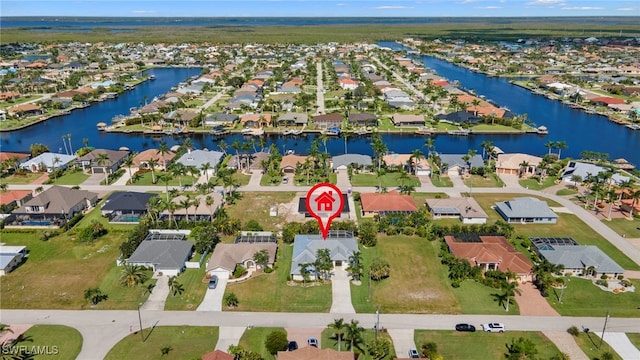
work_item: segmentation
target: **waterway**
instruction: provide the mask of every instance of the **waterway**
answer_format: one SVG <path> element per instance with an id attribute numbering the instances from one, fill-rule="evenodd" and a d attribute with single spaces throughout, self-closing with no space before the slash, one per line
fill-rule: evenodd
<path id="1" fill-rule="evenodd" d="M 519 114 L 526 114 L 539 125 L 546 125 L 551 133 L 546 136 L 529 134 L 523 135 L 475 135 L 464 137 L 441 135 L 435 137 L 436 151 L 444 153 L 465 153 L 471 148 L 481 153 L 481 143 L 488 139 L 506 152 L 523 152 L 540 155 L 546 154 L 547 150 L 543 145 L 547 141 L 565 141 L 570 148 L 562 151 L 563 156 L 578 157 L 581 151 L 589 150 L 609 153 L 612 159 L 623 157 L 636 165 L 640 165 L 640 131 L 633 131 L 609 122 L 603 117 L 574 110 L 562 104 L 531 93 L 510 83 L 504 79 L 488 77 L 432 57 L 422 57 L 425 65 L 452 81 L 457 79 L 464 87 L 472 89 Z M 114 99 L 95 104 L 85 109 L 74 110 L 71 114 L 52 119 L 21 130 L 0 134 L 0 151 L 28 152 L 31 143 L 42 143 L 48 145 L 52 151 L 65 151 L 61 136 L 71 134 L 74 149 L 82 147 L 84 137 L 89 140 L 90 147 L 115 149 L 125 146 L 134 151 L 157 147 L 163 141 L 172 146 L 183 142 L 186 137 L 98 132 L 96 126 L 98 122 L 109 122 L 114 116 L 128 114 L 130 108 L 139 106 L 146 96 L 149 102 L 153 97 L 169 92 L 170 88 L 190 77 L 201 73 L 199 68 L 168 68 L 150 70 L 157 80 L 146 82 Z M 411 134 L 384 134 L 383 138 L 390 152 L 408 153 L 415 149 L 421 149 L 426 152 L 424 145 L 425 137 Z M 274 142 L 281 151 L 291 150 L 303 154 L 308 152 L 309 145 L 314 135 L 296 138 L 267 137 L 267 146 Z M 348 137 L 347 149 L 348 153 L 359 153 L 373 155 L 369 137 Z M 196 148 L 218 149 L 219 140 L 207 134 L 195 134 L 190 138 Z M 331 138 L 326 145 L 330 154 L 337 155 L 345 153 L 345 143 L 343 138 Z M 232 135 L 224 138 L 225 143 L 230 144 L 236 140 L 251 141 L 241 135 Z M 390 46 L 396 43 L 379 43 L 383 46 Z M 322 142 L 319 149 L 324 150 Z"/>

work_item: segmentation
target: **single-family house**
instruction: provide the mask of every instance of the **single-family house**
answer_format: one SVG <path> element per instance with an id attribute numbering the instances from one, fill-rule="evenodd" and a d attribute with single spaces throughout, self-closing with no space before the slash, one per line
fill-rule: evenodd
<path id="1" fill-rule="evenodd" d="M 364 168 L 372 165 L 372 159 L 369 155 L 355 154 L 345 154 L 343 155 L 338 155 L 331 158 L 330 166 L 334 170 L 346 170 L 350 165 L 359 168 Z"/>
<path id="2" fill-rule="evenodd" d="M 9 213 L 16 207 L 20 207 L 25 202 L 29 200 L 33 197 L 31 190 L 10 190 L 6 192 L 0 192 L 0 214 L 5 214 Z"/>
<path id="3" fill-rule="evenodd" d="M 369 126 L 373 127 L 374 126 L 378 126 L 378 120 L 375 114 L 369 113 L 350 113 L 348 116 L 348 121 L 350 125 L 357 126 L 362 126 L 366 127 Z"/>
<path id="4" fill-rule="evenodd" d="M 30 157 L 30 154 L 26 153 L 3 152 L 0 152 L 0 164 L 9 161 L 15 162 L 11 166 L 16 166 Z"/>
<path id="5" fill-rule="evenodd" d="M 162 273 L 163 276 L 176 276 L 186 268 L 185 264 L 192 255 L 194 244 L 192 241 L 185 240 L 186 236 L 183 232 L 161 231 L 154 231 L 149 233 L 145 239 L 140 244 L 129 258 L 125 260 L 126 263 L 141 266 L 152 269 L 155 272 Z"/>
<path id="6" fill-rule="evenodd" d="M 384 216 L 388 214 L 394 214 L 398 213 L 403 214 L 408 214 L 419 210 L 411 196 L 398 193 L 398 192 L 394 190 L 387 193 L 361 193 L 362 217 Z"/>
<path id="7" fill-rule="evenodd" d="M 339 214 L 339 219 L 350 219 L 350 210 L 348 198 L 348 193 L 342 193 L 343 201 L 343 206 L 340 216 Z M 306 197 L 299 197 L 298 208 L 298 213 L 302 215 L 306 218 L 312 217 L 312 216 L 307 209 L 306 202 Z M 330 203 L 333 203 L 332 199 Z"/>
<path id="8" fill-rule="evenodd" d="M 301 165 L 306 161 L 307 157 L 293 154 L 289 154 L 283 156 L 281 160 L 280 167 L 280 171 L 289 174 L 293 174 L 300 163 Z"/>
<path id="9" fill-rule="evenodd" d="M 469 162 L 464 161 L 463 157 L 468 154 L 440 154 L 439 156 L 442 164 L 441 171 L 447 171 L 448 175 L 452 176 L 465 174 L 470 164 L 471 169 L 474 167 L 479 168 L 484 166 L 482 156 L 477 154 L 470 158 Z"/>
<path id="10" fill-rule="evenodd" d="M 272 115 L 267 113 L 263 113 L 259 114 L 245 114 L 241 116 L 240 120 L 240 124 L 245 128 L 259 128 L 269 126 L 271 126 L 272 120 Z"/>
<path id="11" fill-rule="evenodd" d="M 171 151 L 165 153 L 161 153 L 158 149 L 148 149 L 143 151 L 136 155 L 133 159 L 133 166 L 134 166 L 140 169 L 150 169 L 149 163 L 153 158 L 157 163 L 154 167 L 154 169 L 159 169 L 166 170 L 165 167 L 175 158 L 176 154 Z"/>
<path id="12" fill-rule="evenodd" d="M 536 174 L 538 165 L 542 162 L 542 158 L 524 153 L 515 153 L 511 154 L 500 154 L 497 156 L 496 167 L 496 173 L 509 175 L 530 176 Z"/>
<path id="13" fill-rule="evenodd" d="M 412 154 L 401 154 L 391 153 L 383 156 L 383 161 L 387 166 L 392 167 L 396 167 L 408 172 L 413 172 L 415 171 L 415 175 L 420 176 L 429 176 L 431 173 L 431 168 L 429 163 L 426 158 L 422 158 L 418 159 L 412 158 Z M 415 170 L 414 168 L 414 161 L 415 163 Z"/>
<path id="14" fill-rule="evenodd" d="M 340 78 L 338 81 L 341 88 L 347 90 L 354 90 L 359 86 L 359 82 L 358 81 L 345 76 L 345 77 Z"/>
<path id="15" fill-rule="evenodd" d="M 15 218 L 19 225 L 27 226 L 36 225 L 61 225 L 65 223 L 78 213 L 93 207 L 97 202 L 98 198 L 98 194 L 88 191 L 60 186 L 53 186 L 31 199 L 25 202 L 17 209 L 13 211 Z"/>
<path id="16" fill-rule="evenodd" d="M 353 353 L 344 351 L 339 352 L 336 350 L 328 348 L 321 349 L 313 346 L 304 346 L 292 351 L 278 351 L 277 356 L 277 360 L 354 360 L 354 356 Z"/>
<path id="17" fill-rule="evenodd" d="M 189 150 L 179 158 L 176 162 L 181 164 L 187 167 L 192 166 L 200 170 L 202 175 L 205 175 L 204 170 L 202 170 L 202 165 L 208 163 L 211 169 L 206 170 L 209 176 L 214 176 L 216 171 L 216 166 L 221 160 L 224 156 L 224 153 L 218 151 L 200 150 Z"/>
<path id="18" fill-rule="evenodd" d="M 153 199 L 157 197 L 157 195 L 152 193 L 132 192 L 113 192 L 106 200 L 101 209 L 101 213 L 103 217 L 108 217 L 111 222 L 125 222 L 129 223 L 134 222 L 138 222 L 140 216 L 146 214 L 149 207 L 149 202 Z"/>
<path id="19" fill-rule="evenodd" d="M 427 208 L 430 212 L 432 218 L 436 219 L 445 218 L 458 218 L 465 224 L 486 224 L 488 216 L 484 210 L 480 206 L 474 198 L 470 197 L 460 197 L 458 198 L 436 199 L 427 199 L 426 204 Z"/>
<path id="20" fill-rule="evenodd" d="M 580 245 L 572 238 L 529 238 L 536 251 L 540 256 L 555 265 L 563 265 L 562 275 L 583 276 L 599 276 L 604 274 L 610 277 L 614 278 L 625 273 L 623 268 L 596 246 L 590 245 Z"/>
<path id="21" fill-rule="evenodd" d="M 416 127 L 425 126 L 425 120 L 424 115 L 414 114 L 399 114 L 395 113 L 391 118 L 391 120 L 395 126 L 402 127 Z"/>
<path id="22" fill-rule="evenodd" d="M 483 273 L 490 270 L 499 270 L 503 272 L 511 271 L 516 274 L 519 282 L 529 282 L 533 281 L 533 269 L 531 264 L 525 256 L 514 248 L 504 236 L 480 236 L 473 234 L 467 234 L 464 236 L 445 236 L 444 239 L 450 252 L 456 257 L 465 259 L 473 266 L 478 266 L 482 268 Z"/>
<path id="23" fill-rule="evenodd" d="M 555 224 L 559 216 L 550 209 L 545 201 L 530 197 L 521 197 L 511 200 L 495 203 L 495 209 L 508 223 L 520 223 L 525 224 L 529 223 L 544 224 Z"/>
<path id="24" fill-rule="evenodd" d="M 227 353 L 220 350 L 215 350 L 213 351 L 202 355 L 201 360 L 235 360 L 235 357 L 232 355 Z"/>
<path id="25" fill-rule="evenodd" d="M 42 115 L 45 111 L 38 105 L 27 103 L 12 107 L 7 110 L 9 115 L 18 116 L 18 117 L 27 116 L 31 116 Z"/>
<path id="26" fill-rule="evenodd" d="M 3 276 L 7 274 L 12 271 L 20 265 L 28 255 L 27 251 L 26 246 L 9 246 L 2 244 L 0 247 L 0 276 Z"/>
<path id="27" fill-rule="evenodd" d="M 247 169 L 247 165 L 249 170 L 264 170 L 263 165 L 263 161 L 268 161 L 270 154 L 266 152 L 257 152 L 250 154 L 235 154 L 231 156 L 227 162 L 227 167 L 232 169 L 243 170 Z"/>
<path id="28" fill-rule="evenodd" d="M 256 253 L 266 249 L 268 256 L 268 261 L 267 266 L 272 267 L 276 261 L 277 246 L 277 242 L 256 242 L 252 243 L 246 242 L 239 243 L 227 244 L 221 243 L 217 244 L 206 268 L 207 273 L 211 274 L 215 274 L 220 277 L 229 278 L 235 270 L 237 266 L 242 266 L 246 269 L 252 271 L 258 270 L 259 267 L 253 258 Z"/>
<path id="29" fill-rule="evenodd" d="M 440 114 L 436 116 L 442 121 L 450 122 L 456 124 L 469 124 L 471 125 L 480 123 L 483 120 L 479 117 L 467 111 L 458 111 L 447 114 Z"/>
<path id="30" fill-rule="evenodd" d="M 161 219 L 177 220 L 180 219 L 190 221 L 211 220 L 224 203 L 222 196 L 218 191 L 207 195 L 197 195 L 193 198 L 190 198 L 184 195 L 180 195 L 171 199 L 175 206 L 173 209 L 165 209 L 160 214 Z M 211 198 L 210 204 L 208 204 L 207 197 Z"/>
<path id="31" fill-rule="evenodd" d="M 238 115 L 234 114 L 220 113 L 212 113 L 214 114 L 209 114 L 205 116 L 204 122 L 204 126 L 211 127 L 229 126 L 235 124 L 239 119 Z"/>
<path id="32" fill-rule="evenodd" d="M 307 125 L 308 119 L 308 115 L 304 113 L 287 112 L 281 115 L 280 115 L 277 121 L 277 126 L 303 126 Z"/>
<path id="33" fill-rule="evenodd" d="M 313 117 L 313 124 L 319 128 L 327 129 L 334 128 L 341 128 L 343 121 L 343 115 L 339 113 L 332 113 L 330 114 L 325 114 L 317 115 Z"/>
<path id="34" fill-rule="evenodd" d="M 22 168 L 28 171 L 35 172 L 45 171 L 50 173 L 57 169 L 61 169 L 63 170 L 67 168 L 71 162 L 76 159 L 76 155 L 71 155 L 56 153 L 47 152 L 39 155 L 31 159 L 25 161 L 20 164 L 20 168 Z"/>
<path id="35" fill-rule="evenodd" d="M 75 160 L 78 165 L 82 167 L 83 171 L 89 171 L 93 174 L 98 173 L 104 173 L 105 171 L 110 174 L 115 173 L 130 153 L 128 150 L 96 149 Z M 101 160 L 102 154 L 106 154 L 106 160 Z"/>
<path id="36" fill-rule="evenodd" d="M 589 163 L 579 162 L 573 161 L 569 161 L 561 176 L 562 182 L 573 183 L 572 177 L 576 175 L 584 180 L 591 176 L 596 176 L 607 171 L 608 170 L 604 167 Z M 617 185 L 619 185 L 629 180 L 629 177 L 621 175 L 617 173 L 612 175 L 611 181 Z"/>
<path id="37" fill-rule="evenodd" d="M 316 234 L 306 234 L 296 235 L 294 239 L 292 262 L 290 274 L 294 280 L 303 280 L 300 264 L 313 264 L 317 259 L 317 250 L 322 249 L 328 249 L 334 267 L 348 267 L 349 258 L 353 253 L 358 251 L 358 245 L 356 240 L 350 232 L 334 232 L 330 231 L 327 239 L 323 239 L 322 235 Z"/>

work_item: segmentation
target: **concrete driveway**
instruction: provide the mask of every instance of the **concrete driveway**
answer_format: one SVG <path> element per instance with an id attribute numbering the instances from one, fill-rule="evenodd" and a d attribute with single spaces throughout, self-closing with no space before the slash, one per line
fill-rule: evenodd
<path id="1" fill-rule="evenodd" d="M 350 288 L 350 281 L 347 273 L 342 267 L 336 267 L 334 270 L 334 274 L 331 279 L 332 283 L 332 305 L 329 313 L 352 314 L 356 313 L 351 301 Z"/>
<path id="2" fill-rule="evenodd" d="M 170 292 L 170 289 L 168 283 L 168 276 L 158 276 L 154 274 L 153 278 L 157 280 L 156 285 L 153 289 L 146 302 L 141 306 L 140 310 L 151 310 L 160 311 L 164 310 L 166 299 Z"/>
<path id="3" fill-rule="evenodd" d="M 322 348 L 321 339 L 322 328 L 285 328 L 287 335 L 289 341 L 295 341 L 298 343 L 298 347 L 301 348 L 307 346 L 307 342 L 310 337 L 315 337 L 318 341 L 318 348 Z"/>
<path id="4" fill-rule="evenodd" d="M 228 280 L 229 272 L 214 272 L 218 277 L 218 283 L 216 289 L 207 289 L 205 296 L 203 300 L 197 309 L 197 311 L 222 311 L 222 303 L 224 294 Z"/>
<path id="5" fill-rule="evenodd" d="M 215 347 L 216 350 L 227 351 L 230 345 L 238 345 L 239 341 L 245 330 L 245 327 L 241 326 L 221 326 L 219 329 L 219 336 L 218 341 Z"/>
<path id="6" fill-rule="evenodd" d="M 414 329 L 388 329 L 387 331 L 391 338 L 398 358 L 408 358 L 408 353 L 410 349 L 417 349 L 414 340 Z"/>

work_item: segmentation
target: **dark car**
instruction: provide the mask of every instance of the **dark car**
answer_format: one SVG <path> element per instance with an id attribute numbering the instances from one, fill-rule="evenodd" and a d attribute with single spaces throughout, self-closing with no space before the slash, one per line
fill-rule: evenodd
<path id="1" fill-rule="evenodd" d="M 309 337 L 308 340 L 308 344 L 309 346 L 318 347 L 318 342 L 317 338 L 313 337 Z"/>
<path id="2" fill-rule="evenodd" d="M 298 345 L 296 341 L 289 341 L 287 348 L 287 351 L 293 351 L 298 349 Z"/>
<path id="3" fill-rule="evenodd" d="M 456 325 L 455 328 L 457 331 L 470 332 L 475 332 L 476 330 L 475 326 L 474 326 L 470 324 L 462 323 Z"/>
<path id="4" fill-rule="evenodd" d="M 212 275 L 209 281 L 208 288 L 211 289 L 215 289 L 217 286 L 218 282 L 218 278 L 216 275 Z"/>

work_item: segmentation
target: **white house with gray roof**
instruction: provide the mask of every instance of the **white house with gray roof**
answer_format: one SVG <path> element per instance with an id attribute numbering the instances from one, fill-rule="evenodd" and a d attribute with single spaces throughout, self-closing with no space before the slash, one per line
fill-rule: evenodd
<path id="1" fill-rule="evenodd" d="M 555 224 L 559 216 L 550 209 L 545 201 L 530 197 L 522 197 L 502 202 L 495 202 L 495 209 L 508 223 L 520 223 L 524 224 L 528 223 L 545 224 Z"/>
<path id="2" fill-rule="evenodd" d="M 317 251 L 320 249 L 329 249 L 331 259 L 335 267 L 340 266 L 346 268 L 348 265 L 349 258 L 353 253 L 358 251 L 358 247 L 356 239 L 352 236 L 336 237 L 331 232 L 325 241 L 321 235 L 302 234 L 304 235 L 296 235 L 294 239 L 294 243 L 292 263 L 290 273 L 293 279 L 301 281 L 303 278 L 300 269 L 300 264 L 313 264 L 317 259 Z"/>
<path id="3" fill-rule="evenodd" d="M 363 167 L 372 165 L 372 159 L 369 155 L 353 154 L 345 154 L 332 157 L 331 162 L 331 168 L 334 170 L 346 170 L 349 165 L 354 164 L 358 165 Z"/>
<path id="4" fill-rule="evenodd" d="M 57 153 L 46 152 L 35 157 L 20 164 L 20 167 L 26 170 L 33 172 L 37 172 L 45 170 L 50 173 L 56 169 L 66 169 L 70 163 L 76 159 L 76 155 L 69 155 Z"/>
<path id="5" fill-rule="evenodd" d="M 583 180 L 590 176 L 588 175 L 595 176 L 608 170 L 604 167 L 589 163 L 570 161 L 565 169 L 562 174 L 561 177 L 564 182 L 573 183 L 571 179 L 574 175 L 580 176 Z M 623 176 L 617 173 L 612 176 L 611 180 L 616 184 L 620 185 L 621 183 L 629 180 L 629 177 Z"/>
<path id="6" fill-rule="evenodd" d="M 481 155 L 477 154 L 470 158 L 469 163 L 465 162 L 463 159 L 463 157 L 468 154 L 439 154 L 443 170 L 445 167 L 448 171 L 448 175 L 452 175 L 463 174 L 468 166 L 479 168 L 484 166 L 484 162 Z"/>
<path id="7" fill-rule="evenodd" d="M 209 176 L 215 176 L 215 169 L 216 165 L 220 162 L 224 155 L 223 153 L 218 151 L 198 150 L 191 150 L 181 156 L 177 161 L 187 167 L 190 166 L 196 167 L 197 169 L 201 170 L 201 166 L 207 162 L 212 168 L 208 170 Z M 201 171 L 202 175 L 205 173 Z"/>
<path id="8" fill-rule="evenodd" d="M 592 245 L 580 245 L 570 238 L 562 239 L 564 241 L 558 241 L 554 238 L 531 238 L 532 242 L 538 253 L 552 264 L 564 266 L 563 274 L 569 274 L 575 276 L 600 275 L 605 274 L 614 278 L 621 274 L 624 274 L 624 269 L 597 247 Z"/>
<path id="9" fill-rule="evenodd" d="M 150 268 L 155 272 L 162 272 L 163 275 L 171 276 L 175 276 L 182 272 L 186 267 L 185 263 L 192 256 L 194 242 L 185 240 L 185 233 L 150 232 L 147 237 L 143 240 L 130 257 L 126 259 L 126 263 Z"/>

